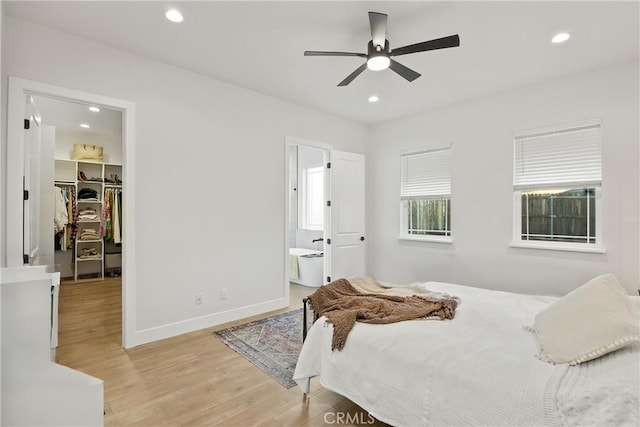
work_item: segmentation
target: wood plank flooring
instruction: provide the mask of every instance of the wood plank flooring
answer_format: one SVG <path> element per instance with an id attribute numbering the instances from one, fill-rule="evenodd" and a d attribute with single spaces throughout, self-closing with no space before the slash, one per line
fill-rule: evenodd
<path id="1" fill-rule="evenodd" d="M 312 390 L 309 401 L 304 401 L 302 391 L 296 387 L 288 390 L 213 336 L 213 331 L 300 307 L 302 297 L 311 293 L 313 289 L 295 285 L 291 285 L 291 303 L 289 308 L 147 344 L 126 350 L 121 347 L 121 282 L 119 278 L 109 278 L 102 281 L 80 283 L 62 282 L 60 293 L 58 363 L 68 366 L 104 380 L 105 394 L 105 426 L 269 426 L 386 425 L 371 419 L 368 413 L 347 399 L 322 387 L 317 380 L 312 381 Z M 337 422 L 337 416 L 343 420 L 352 422 Z"/>

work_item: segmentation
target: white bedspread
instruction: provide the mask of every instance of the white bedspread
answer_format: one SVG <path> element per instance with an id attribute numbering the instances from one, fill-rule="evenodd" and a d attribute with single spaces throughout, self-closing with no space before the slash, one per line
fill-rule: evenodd
<path id="1" fill-rule="evenodd" d="M 293 379 L 308 393 L 310 379 L 318 375 L 324 387 L 346 396 L 380 420 L 396 426 L 449 425 L 639 425 L 638 364 L 640 360 L 640 348 L 636 346 L 575 367 L 548 364 L 535 357 L 538 351 L 534 335 L 523 329 L 523 325 L 532 325 L 535 314 L 557 299 L 552 297 L 535 296 L 485 290 L 458 285 L 430 282 L 423 284 L 429 290 L 448 293 L 462 299 L 452 321 L 418 320 L 385 325 L 357 323 L 351 332 L 342 351 L 331 351 L 332 326 L 321 319 L 310 329 L 298 361 Z"/>

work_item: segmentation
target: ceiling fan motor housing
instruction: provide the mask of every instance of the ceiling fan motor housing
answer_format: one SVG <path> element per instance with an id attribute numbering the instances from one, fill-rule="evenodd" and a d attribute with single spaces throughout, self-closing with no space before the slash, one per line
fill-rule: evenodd
<path id="1" fill-rule="evenodd" d="M 385 44 L 384 46 L 380 46 L 380 50 L 378 52 L 378 46 L 374 46 L 372 39 L 368 44 L 368 49 L 367 58 L 370 58 L 376 56 L 385 56 L 389 57 L 389 41 L 385 39 Z"/>
<path id="2" fill-rule="evenodd" d="M 367 63 L 367 68 L 374 71 L 378 71 L 386 69 L 390 66 L 391 62 L 389 52 L 389 44 L 388 40 L 385 40 L 384 47 L 378 45 L 374 46 L 373 41 L 370 41 L 368 45 Z"/>

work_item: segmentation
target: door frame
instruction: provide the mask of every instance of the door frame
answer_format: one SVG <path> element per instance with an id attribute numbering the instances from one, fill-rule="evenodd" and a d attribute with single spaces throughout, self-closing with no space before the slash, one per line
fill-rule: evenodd
<path id="1" fill-rule="evenodd" d="M 290 150 L 292 146 L 304 146 L 321 150 L 325 152 L 325 161 L 330 162 L 332 146 L 328 144 L 304 139 L 292 136 L 285 136 L 285 172 L 284 176 L 285 200 L 285 208 L 284 247 L 283 251 L 284 255 L 284 276 L 285 298 L 289 300 L 290 296 L 289 280 L 290 274 L 289 236 L 290 213 L 290 187 L 289 183 L 290 173 Z M 325 205 L 325 212 L 323 237 L 325 240 L 323 262 L 323 283 L 330 272 L 330 254 L 327 248 L 326 240 L 330 235 L 330 216 Z M 326 163 L 325 166 L 325 202 L 328 198 L 330 185 L 330 174 L 326 172 Z"/>
<path id="2" fill-rule="evenodd" d="M 22 185 L 22 169 L 24 158 L 22 149 L 24 137 L 23 121 L 26 116 L 25 96 L 30 95 L 41 96 L 68 101 L 94 105 L 121 111 L 123 115 L 123 181 L 126 186 L 123 196 L 124 211 L 122 220 L 127 243 L 123 245 L 122 264 L 122 347 L 128 348 L 134 345 L 135 323 L 135 235 L 134 231 L 135 193 L 135 106 L 133 102 L 10 76 L 8 88 L 7 149 L 6 224 L 6 267 L 19 267 L 23 266 L 22 247 L 22 206 L 23 202 Z"/>

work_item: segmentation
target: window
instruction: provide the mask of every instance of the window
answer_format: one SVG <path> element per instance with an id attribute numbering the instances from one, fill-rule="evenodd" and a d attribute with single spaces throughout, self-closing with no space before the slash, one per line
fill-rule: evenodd
<path id="1" fill-rule="evenodd" d="M 408 153 L 401 156 L 401 238 L 418 240 L 451 241 L 451 215 L 450 196 L 451 192 L 450 175 L 450 147 L 432 150 Z"/>
<path id="2" fill-rule="evenodd" d="M 302 224 L 301 228 L 311 230 L 324 230 L 324 210 L 325 206 L 324 201 L 324 166 L 306 168 L 302 170 L 302 181 L 301 208 Z"/>
<path id="3" fill-rule="evenodd" d="M 602 240 L 600 206 L 601 178 L 601 121 L 588 121 L 551 129 L 545 129 L 522 132 L 514 136 L 514 245 L 552 249 L 602 251 Z"/>

